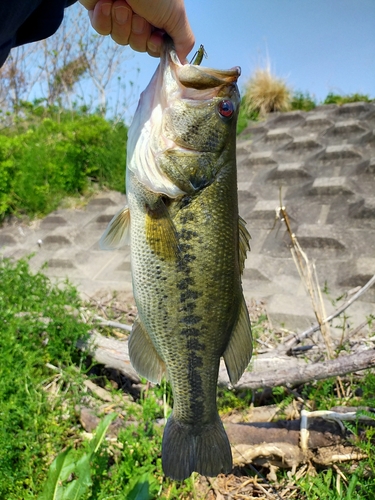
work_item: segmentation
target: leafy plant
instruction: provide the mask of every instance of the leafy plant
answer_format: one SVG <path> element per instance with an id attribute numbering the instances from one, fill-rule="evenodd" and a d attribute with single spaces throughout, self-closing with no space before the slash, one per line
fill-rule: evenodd
<path id="1" fill-rule="evenodd" d="M 313 110 L 316 106 L 316 102 L 314 98 L 307 92 L 296 91 L 293 95 L 291 101 L 291 109 L 294 110 L 309 111 Z"/>
<path id="2" fill-rule="evenodd" d="M 236 391 L 223 389 L 219 389 L 218 394 L 218 408 L 221 413 L 226 413 L 230 412 L 234 410 L 241 410 L 248 409 L 251 404 L 253 397 L 252 391 L 248 390 Z"/>
<path id="3" fill-rule="evenodd" d="M 95 436 L 90 443 L 88 452 L 78 456 L 75 450 L 68 448 L 59 454 L 50 466 L 48 476 L 43 492 L 39 495 L 38 500 L 79 500 L 85 497 L 88 490 L 92 483 L 91 476 L 91 462 L 97 453 L 109 426 L 116 416 L 116 412 L 106 416 L 99 424 L 96 430 Z M 72 480 L 70 479 L 73 474 L 77 478 Z"/>
<path id="4" fill-rule="evenodd" d="M 72 112 L 51 107 L 47 108 L 36 102 L 34 106 L 25 102 L 19 114 L 25 116 L 17 120 L 17 125 L 8 131 L 6 136 L 0 136 L 0 220 L 8 213 L 19 215 L 26 214 L 30 216 L 46 214 L 54 210 L 65 196 L 75 196 L 87 193 L 93 184 L 124 192 L 124 176 L 126 160 L 127 127 L 121 123 L 114 124 L 98 115 L 91 115 L 82 110 Z"/>

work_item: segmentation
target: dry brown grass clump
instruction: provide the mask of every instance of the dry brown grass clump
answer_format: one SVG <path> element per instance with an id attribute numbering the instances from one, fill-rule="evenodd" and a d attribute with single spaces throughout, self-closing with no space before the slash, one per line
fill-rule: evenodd
<path id="1" fill-rule="evenodd" d="M 262 69 L 257 69 L 254 74 L 250 79 L 244 95 L 245 105 L 250 112 L 256 111 L 263 115 L 267 113 L 278 111 L 286 111 L 290 109 L 291 97 L 291 91 L 283 80 L 274 76 L 271 72 L 269 67 Z"/>

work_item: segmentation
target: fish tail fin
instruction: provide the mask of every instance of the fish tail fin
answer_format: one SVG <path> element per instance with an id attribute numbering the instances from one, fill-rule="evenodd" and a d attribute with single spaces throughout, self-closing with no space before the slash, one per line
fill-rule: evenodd
<path id="1" fill-rule="evenodd" d="M 183 480 L 189 477 L 194 471 L 206 476 L 215 476 L 221 473 L 229 473 L 232 469 L 232 455 L 229 441 L 219 416 L 211 423 L 199 428 L 199 432 L 193 425 L 186 424 L 174 418 L 173 413 L 168 420 L 164 432 L 162 446 L 162 462 L 164 474 L 175 480 Z"/>

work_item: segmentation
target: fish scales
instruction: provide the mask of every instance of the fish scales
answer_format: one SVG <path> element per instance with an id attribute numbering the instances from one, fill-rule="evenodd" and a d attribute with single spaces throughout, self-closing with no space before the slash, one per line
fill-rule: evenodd
<path id="1" fill-rule="evenodd" d="M 138 314 L 129 342 L 131 361 L 139 373 L 154 382 L 159 382 L 163 373 L 170 380 L 173 393 L 173 411 L 165 427 L 162 446 L 162 463 L 166 475 L 179 480 L 185 479 L 194 471 L 211 476 L 231 471 L 232 463 L 230 445 L 217 411 L 216 396 L 220 357 L 224 357 L 232 384 L 238 380 L 250 360 L 252 347 L 250 323 L 241 285 L 241 278 L 249 237 L 238 212 L 235 147 L 239 94 L 235 83 L 239 73 L 238 69 L 222 71 L 199 67 L 199 77 L 195 66 L 180 63 L 170 42 L 166 43 L 160 66 L 141 99 L 134 124 L 129 132 L 132 154 L 128 159 L 127 178 L 128 207 L 113 220 L 104 236 L 105 241 L 122 239 L 119 235 L 128 234 L 128 230 L 119 228 L 130 225 L 133 288 Z M 142 163 L 144 156 L 152 165 Z M 138 140 L 130 137 L 132 129 Z M 145 132 L 149 127 L 149 137 Z"/>

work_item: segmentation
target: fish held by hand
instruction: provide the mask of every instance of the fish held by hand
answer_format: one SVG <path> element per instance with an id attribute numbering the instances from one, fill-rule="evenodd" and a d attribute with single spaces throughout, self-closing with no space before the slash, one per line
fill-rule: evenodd
<path id="1" fill-rule="evenodd" d="M 179 61 L 171 40 L 166 39 L 159 66 L 141 98 L 129 132 L 126 190 L 129 205 L 112 220 L 103 238 L 104 246 L 118 246 L 130 238 L 133 288 L 138 314 L 129 341 L 130 359 L 139 374 L 158 384 L 164 374 L 171 383 L 174 398 L 173 411 L 165 427 L 162 445 L 162 463 L 165 474 L 176 480 L 184 480 L 194 471 L 210 476 L 232 470 L 232 456 L 229 442 L 217 410 L 216 397 L 220 357 L 224 359 L 231 383 L 237 382 L 248 365 L 252 354 L 252 340 L 249 316 L 242 290 L 241 279 L 250 237 L 238 212 L 236 165 L 236 127 L 240 98 L 236 83 L 241 71 L 237 67 L 227 70 L 217 70 Z"/>

